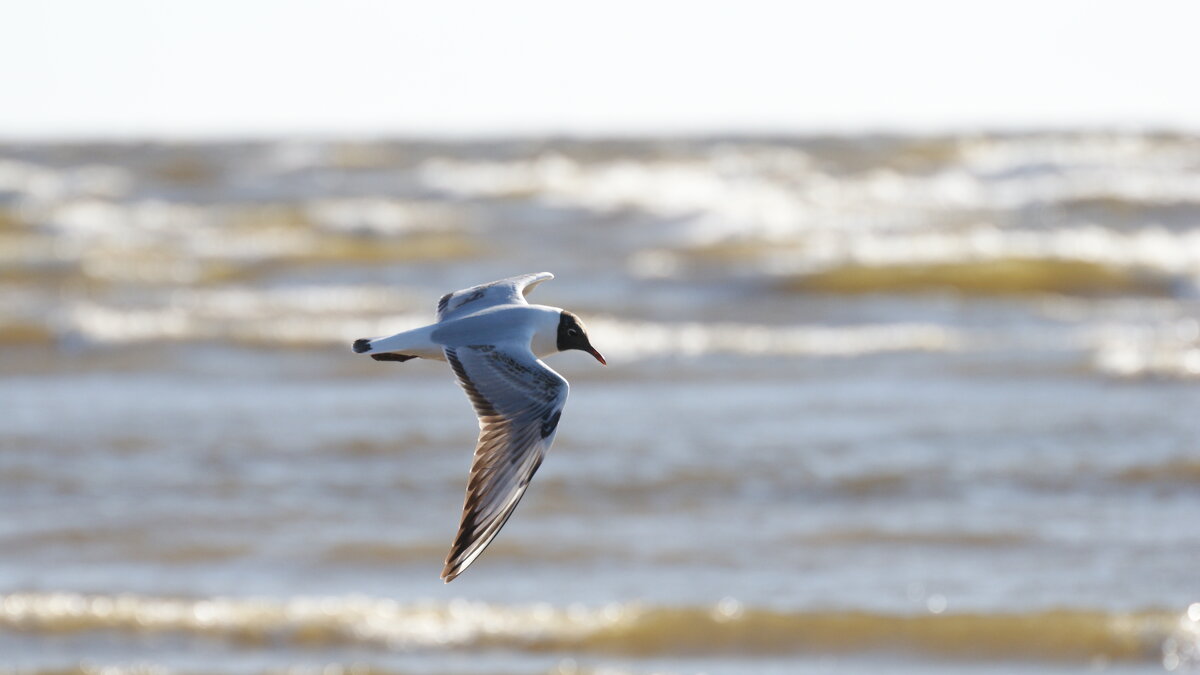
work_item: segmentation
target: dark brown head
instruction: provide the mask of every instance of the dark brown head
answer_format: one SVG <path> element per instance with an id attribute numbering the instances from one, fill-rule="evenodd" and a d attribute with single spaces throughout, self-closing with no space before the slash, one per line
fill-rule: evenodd
<path id="1" fill-rule="evenodd" d="M 557 337 L 557 347 L 560 352 L 572 349 L 578 349 L 589 353 L 593 356 L 602 364 L 607 365 L 604 357 L 591 345 L 585 328 L 577 316 L 566 310 L 562 310 L 560 316 Z"/>

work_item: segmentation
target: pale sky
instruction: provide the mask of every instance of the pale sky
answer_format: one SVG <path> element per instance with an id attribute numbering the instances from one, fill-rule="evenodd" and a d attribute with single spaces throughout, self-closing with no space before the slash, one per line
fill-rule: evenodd
<path id="1" fill-rule="evenodd" d="M 828 0 L 821 2 L 662 2 L 518 0 L 483 2 L 348 0 L 0 0 L 0 137 L 329 135 L 418 134 L 790 132 L 1104 126 L 1200 130 L 1200 2 L 1151 0 L 1137 2 L 989 0 Z"/>

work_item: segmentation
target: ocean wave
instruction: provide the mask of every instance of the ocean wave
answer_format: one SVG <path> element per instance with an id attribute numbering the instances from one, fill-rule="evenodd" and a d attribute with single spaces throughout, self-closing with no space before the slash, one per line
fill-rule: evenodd
<path id="1" fill-rule="evenodd" d="M 968 294 L 1126 294 L 1175 295 L 1200 285 L 1200 230 L 1171 231 L 1157 226 L 1121 232 L 1095 225 L 1049 230 L 1014 230 L 983 223 L 946 230 L 911 232 L 813 232 L 784 245 L 769 241 L 728 241 L 691 247 L 642 250 L 631 258 L 631 271 L 641 277 L 673 277 L 716 266 L 780 281 L 786 288 L 828 292 L 906 293 L 918 290 L 948 289 Z"/>
<path id="2" fill-rule="evenodd" d="M 461 197 L 519 200 L 604 213 L 641 212 L 659 220 L 659 228 L 642 236 L 654 244 L 631 252 L 629 269 L 640 277 L 676 277 L 694 267 L 728 267 L 747 276 L 791 277 L 823 274 L 821 288 L 905 292 L 934 286 L 968 292 L 1165 293 L 1200 284 L 1200 179 L 1187 168 L 1200 159 L 1197 147 L 1147 138 L 1103 137 L 957 139 L 958 152 L 937 169 L 911 172 L 884 166 L 849 172 L 830 167 L 818 147 L 713 144 L 690 156 L 588 159 L 555 149 L 526 158 L 499 160 L 435 158 L 423 163 L 419 177 L 431 189 Z M 1013 267 L 1037 268 L 1037 278 Z M 862 269 L 879 270 L 867 279 Z M 855 283 L 843 280 L 853 270 Z"/>
<path id="3" fill-rule="evenodd" d="M 1113 326 L 1098 332 L 1092 352 L 1092 367 L 1099 372 L 1109 376 L 1128 379 L 1153 378 L 1189 380 L 1200 379 L 1200 321 L 1194 318 L 1187 318 L 1156 325 L 1129 326 L 1125 327 Z"/>
<path id="4" fill-rule="evenodd" d="M 458 669 L 441 670 L 424 667 L 413 670 L 401 670 L 380 667 L 359 661 L 347 662 L 323 662 L 318 665 L 304 664 L 251 669 L 242 664 L 233 664 L 227 667 L 221 667 L 208 663 L 198 669 L 173 667 L 145 659 L 132 662 L 110 662 L 98 659 L 85 659 L 77 664 L 65 667 L 36 668 L 32 667 L 12 668 L 0 664 L 0 675 L 247 675 L 253 674 L 266 675 L 465 675 L 472 674 L 477 675 L 477 671 L 465 671 Z M 603 666 L 596 668 L 576 665 L 570 658 L 564 658 L 555 670 L 543 671 L 545 675 L 671 675 L 663 671 L 645 671 Z M 511 672 L 507 671 L 485 671 L 490 672 Z"/>
<path id="5" fill-rule="evenodd" d="M 881 266 L 849 265 L 792 278 L 781 285 L 788 290 L 827 293 L 905 293 L 927 291 L 946 291 L 974 295 L 1016 295 L 1050 293 L 1077 295 L 1141 294 L 1150 295 L 1168 295 L 1172 286 L 1170 280 L 1154 275 L 1084 261 L 1021 259 L 1010 258 L 967 263 L 963 262 L 885 265 Z"/>
<path id="6" fill-rule="evenodd" d="M 867 235 L 818 239 L 805 242 L 810 264 L 825 265 L 847 262 L 860 265 L 888 265 L 954 263 L 971 264 L 1010 259 L 1066 263 L 1076 261 L 1130 270 L 1160 271 L 1172 274 L 1200 273 L 1200 230 L 1174 232 L 1158 227 L 1148 227 L 1122 232 L 1096 226 L 1066 227 L 1048 231 L 1000 228 L 984 223 L 943 232 L 928 232 L 894 235 Z"/>
<path id="7" fill-rule="evenodd" d="M 853 357 L 893 353 L 969 353 L 1011 349 L 1078 352 L 1092 371 L 1108 377 L 1190 379 L 1200 378 L 1200 329 L 1192 318 L 1159 317 L 1150 320 L 1131 316 L 1127 322 L 1079 322 L 1074 309 L 1058 310 L 1052 302 L 1046 310 L 1056 316 L 1066 311 L 1069 324 L 1038 329 L 996 328 L 985 332 L 941 323 L 906 322 L 839 325 L 825 324 L 776 325 L 736 322 L 649 321 L 606 315 L 591 316 L 588 324 L 596 340 L 617 363 L 659 358 L 683 359 L 714 355 L 753 357 Z M 236 285 L 207 288 L 184 288 L 150 297 L 141 307 L 79 299 L 47 312 L 44 296 L 13 291 L 4 295 L 11 311 L 0 316 L 0 344 L 133 345 L 137 344 L 222 343 L 258 348 L 319 349 L 345 345 L 357 337 L 390 334 L 427 324 L 432 318 L 425 295 L 398 286 L 332 285 L 264 288 Z M 802 287 L 812 289 L 823 283 L 853 286 L 862 280 L 854 273 L 826 277 Z M 1017 266 L 1013 279 L 992 280 L 1001 287 L 1019 283 L 1022 274 L 1041 275 Z"/>
<path id="8" fill-rule="evenodd" d="M 317 198 L 295 203 L 227 204 L 181 203 L 151 198 L 124 202 L 95 198 L 79 198 L 45 204 L 23 205 L 18 214 L 21 228 L 10 227 L 0 240 L 0 263 L 5 264 L 5 282 L 38 281 L 49 269 L 80 282 L 198 285 L 254 277 L 274 270 L 281 265 L 300 267 L 316 264 L 378 264 L 461 259 L 479 254 L 454 206 L 383 198 Z"/>
<path id="9" fill-rule="evenodd" d="M 34 319 L 26 319 L 0 316 L 0 344 L 5 345 L 36 344 L 51 344 L 55 338 L 55 331 L 43 321 Z"/>
<path id="10" fill-rule="evenodd" d="M 613 604 L 602 607 L 535 605 L 507 606 L 457 600 L 447 603 L 407 603 L 359 596 L 291 599 L 233 598 L 178 599 L 130 595 L 86 595 L 67 593 L 17 593 L 0 596 L 0 625 L 8 630 L 57 635 L 102 630 L 120 634 L 183 633 L 253 644 L 272 642 L 299 646 L 370 645 L 395 649 L 497 648 L 533 652 L 563 651 L 644 657 L 673 655 L 840 653 L 914 651 L 937 656 L 1002 659 L 1088 660 L 1098 658 L 1132 661 L 1162 660 L 1164 644 L 1175 648 L 1200 619 L 1200 606 L 1183 613 L 1167 611 L 1109 612 L 1099 610 L 1067 609 L 1004 614 L 950 613 L 938 604 L 925 614 L 897 615 L 848 610 L 786 612 L 745 606 L 729 598 L 712 607 L 659 607 L 636 604 Z"/>
<path id="11" fill-rule="evenodd" d="M 59 200 L 81 197 L 117 198 L 126 195 L 136 182 L 134 176 L 127 168 L 103 164 L 86 164 L 62 168 L 52 167 L 20 160 L 0 158 L 0 193 L 8 192 L 17 195 L 30 204 L 52 203 Z"/>
<path id="12" fill-rule="evenodd" d="M 1036 133 L 1027 135 L 979 136 L 961 137 L 954 159 L 976 171 L 988 175 L 1008 175 L 1023 169 L 1061 170 L 1074 167 L 1123 166 L 1145 167 L 1160 171 L 1186 170 L 1193 165 L 1200 149 L 1193 138 L 1167 134 L 1089 133 L 1067 134 Z"/>
<path id="13" fill-rule="evenodd" d="M 285 667 L 274 667 L 260 671 L 247 670 L 243 667 L 233 667 L 227 670 L 207 667 L 202 670 L 180 669 L 145 660 L 131 663 L 110 663 L 89 659 L 76 665 L 63 668 L 26 668 L 12 669 L 0 664 L 0 675 L 214 675 L 227 672 L 242 675 L 249 673 L 262 673 L 266 675 L 418 675 L 466 675 L 477 671 L 464 671 L 460 669 L 435 670 L 424 667 L 414 670 L 399 670 L 385 668 L 359 661 L 347 663 L 328 662 L 317 665 L 293 665 Z M 673 675 L 676 671 L 632 669 L 604 665 L 598 666 L 581 665 L 569 656 L 561 659 L 555 667 L 547 671 L 535 671 L 550 675 Z M 488 672 L 511 672 L 489 670 Z"/>
<path id="14" fill-rule="evenodd" d="M 161 342 L 223 341 L 250 346 L 320 347 L 344 344 L 360 336 L 389 334 L 428 324 L 433 318 L 427 299 L 403 288 L 372 285 L 336 285 L 259 288 L 238 285 L 209 288 L 184 288 L 159 295 L 158 303 L 132 307 L 87 300 L 73 301 L 49 316 L 41 308 L 0 318 L 0 343 L 47 342 L 63 339 L 109 345 Z M 589 327 L 612 355 L 632 359 L 660 356 L 722 354 L 754 356 L 847 356 L 900 351 L 952 351 L 962 347 L 962 334 L 951 328 L 934 324 L 906 323 L 840 326 L 824 325 L 775 326 L 747 323 L 659 322 L 630 320 L 601 315 L 589 320 Z"/>
<path id="15" fill-rule="evenodd" d="M 900 351 L 952 351 L 962 347 L 964 337 L 953 329 L 935 324 L 907 323 L 842 326 L 772 326 L 755 324 L 683 322 L 679 323 L 630 321 L 606 317 L 597 317 L 589 321 L 590 331 L 614 353 L 633 358 L 670 355 L 691 356 L 714 354 L 818 356 L 847 356 Z"/>
<path id="16" fill-rule="evenodd" d="M 214 248 L 224 244 L 215 235 L 272 234 L 287 246 L 286 234 L 351 232 L 396 235 L 420 232 L 458 230 L 464 222 L 459 212 L 450 204 L 388 198 L 313 197 L 304 200 L 258 203 L 227 202 L 214 204 L 147 199 L 120 201 L 92 198 L 69 199 L 43 206 L 25 207 L 20 213 L 35 227 L 42 227 L 57 235 L 96 240 L 115 239 L 127 244 L 136 244 L 150 239 L 171 236 L 202 245 L 202 252 L 236 254 L 236 247 Z"/>
<path id="17" fill-rule="evenodd" d="M 1114 476 L 1119 482 L 1135 485 L 1150 485 L 1154 486 L 1177 485 L 1200 485 L 1200 459 L 1181 458 L 1154 465 L 1144 465 L 1134 466 L 1120 471 Z"/>
<path id="18" fill-rule="evenodd" d="M 419 326 L 429 322 L 430 311 L 406 313 L 401 310 L 413 300 L 401 292 L 380 288 L 369 290 L 328 286 L 319 288 L 298 287 L 270 290 L 241 288 L 214 290 L 186 290 L 173 293 L 164 304 L 136 308 L 120 307 L 93 302 L 77 302 L 70 305 L 63 314 L 58 326 L 59 333 L 74 339 L 101 344 L 219 341 L 252 346 L 275 346 L 306 347 L 344 343 L 364 335 L 378 335 Z"/>
<path id="19" fill-rule="evenodd" d="M 847 546 L 880 545 L 917 546 L 936 548 L 951 547 L 974 548 L 1007 548 L 1039 542 L 1036 536 L 1018 532 L 913 531 L 900 531 L 861 528 L 855 529 L 825 531 L 796 537 L 797 544 L 808 546 Z"/>
<path id="20" fill-rule="evenodd" d="M 920 171 L 890 165 L 886 151 L 873 163 L 853 171 L 839 165 L 839 150 L 814 143 L 777 146 L 712 142 L 689 156 L 659 157 L 643 150 L 621 157 L 593 160 L 559 147 L 535 155 L 505 160 L 434 158 L 423 163 L 418 176 L 429 188 L 460 196 L 536 200 L 550 204 L 599 211 L 636 210 L 661 217 L 691 219 L 688 236 L 693 244 L 743 238 L 789 239 L 802 233 L 827 230 L 849 232 L 939 229 L 973 214 L 1002 213 L 1019 216 L 1021 211 L 1053 204 L 1108 200 L 1127 205 L 1200 204 L 1200 177 L 1190 170 L 1200 153 L 1192 144 L 1129 136 L 1061 136 L 959 138 L 935 152 L 940 161 L 925 163 Z"/>

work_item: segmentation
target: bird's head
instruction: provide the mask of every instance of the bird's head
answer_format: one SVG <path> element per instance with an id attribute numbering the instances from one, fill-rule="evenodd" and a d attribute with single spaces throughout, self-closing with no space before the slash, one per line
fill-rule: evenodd
<path id="1" fill-rule="evenodd" d="M 557 347 L 560 352 L 572 349 L 577 349 L 587 352 L 597 359 L 601 364 L 606 365 L 605 359 L 590 343 L 586 329 L 578 317 L 570 311 L 565 310 L 561 312 L 557 335 Z"/>

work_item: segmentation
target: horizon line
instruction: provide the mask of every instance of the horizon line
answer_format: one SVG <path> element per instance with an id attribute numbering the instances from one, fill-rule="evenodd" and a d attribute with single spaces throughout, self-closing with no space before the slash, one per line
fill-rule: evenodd
<path id="1" fill-rule="evenodd" d="M 900 124 L 761 126 L 718 125 L 679 129 L 658 128 L 651 126 L 636 128 L 535 128 L 521 127 L 466 130 L 437 128 L 264 130 L 195 129 L 166 131 L 128 132 L 120 130 L 10 131 L 0 130 L 0 144 L 112 143 L 179 142 L 227 143 L 273 141 L 305 141 L 328 142 L 343 141 L 470 142 L 537 140 L 615 141 L 624 140 L 646 141 L 660 139 L 690 140 L 869 137 L 927 138 L 972 136 L 1022 136 L 1079 134 L 1134 134 L 1151 136 L 1200 135 L 1200 125 L 1168 122 L 1092 122 L 1075 123 L 1045 122 L 968 123 L 932 125 Z"/>

